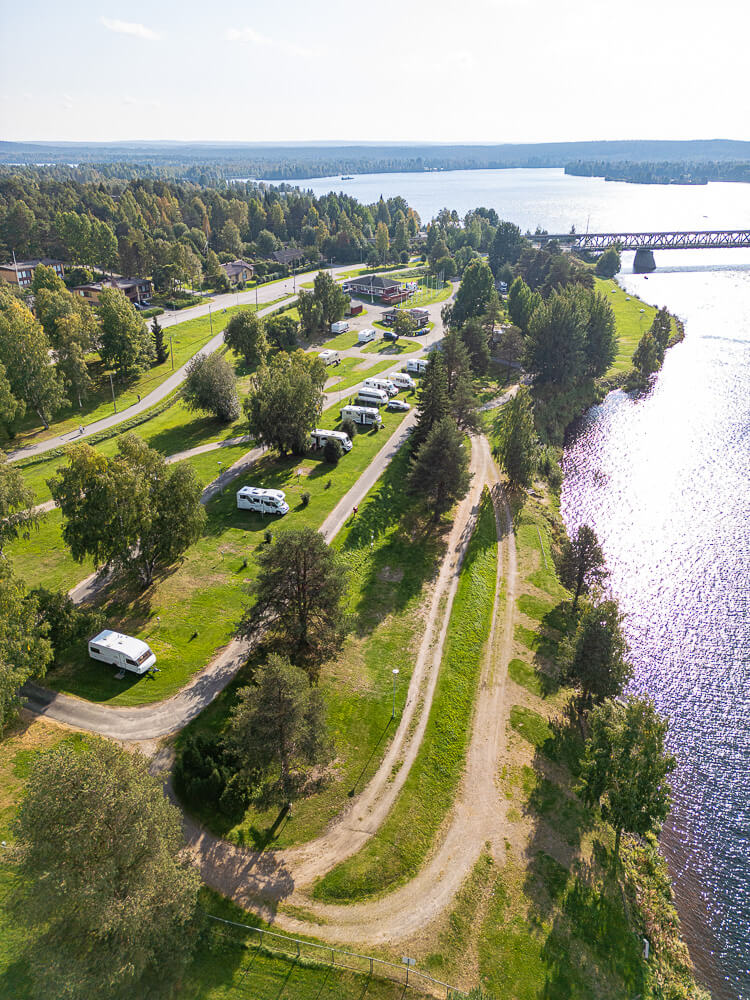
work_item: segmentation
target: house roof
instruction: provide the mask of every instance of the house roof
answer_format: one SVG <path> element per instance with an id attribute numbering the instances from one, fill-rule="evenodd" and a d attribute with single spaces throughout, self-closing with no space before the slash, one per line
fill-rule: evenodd
<path id="1" fill-rule="evenodd" d="M 63 262 L 59 260 L 47 258 L 36 258 L 34 259 L 16 261 L 15 264 L 11 261 L 0 265 L 3 270 L 17 270 L 21 269 L 34 268 L 40 265 L 51 266 L 63 264 Z"/>
<path id="2" fill-rule="evenodd" d="M 361 289 L 378 293 L 386 291 L 393 291 L 400 288 L 400 283 L 380 275 L 366 275 L 350 279 L 343 284 L 344 290 L 350 289 Z"/>
<path id="3" fill-rule="evenodd" d="M 116 277 L 117 278 L 111 278 L 101 282 L 93 282 L 75 286 L 76 290 L 85 289 L 100 291 L 105 288 L 117 288 L 122 290 L 136 286 L 142 287 L 150 285 L 148 279 Z"/>
<path id="4" fill-rule="evenodd" d="M 289 248 L 273 252 L 273 257 L 278 263 L 287 265 L 293 262 L 304 258 L 304 251 L 296 248 Z"/>
<path id="5" fill-rule="evenodd" d="M 235 276 L 247 270 L 253 273 L 253 266 L 252 264 L 241 259 L 236 259 L 236 260 L 220 265 L 228 277 Z"/>

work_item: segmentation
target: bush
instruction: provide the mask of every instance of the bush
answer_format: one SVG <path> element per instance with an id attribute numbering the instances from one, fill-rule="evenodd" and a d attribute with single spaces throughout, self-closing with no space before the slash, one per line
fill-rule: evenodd
<path id="1" fill-rule="evenodd" d="M 301 502 L 303 507 L 307 507 L 309 503 L 311 498 L 311 494 L 309 492 L 305 492 L 301 494 Z"/>
<path id="2" fill-rule="evenodd" d="M 39 588 L 30 592 L 37 601 L 39 618 L 49 626 L 48 636 L 53 648 L 53 665 L 57 665 L 59 654 L 70 647 L 76 641 L 87 640 L 99 632 L 104 626 L 104 614 L 98 610 L 84 610 L 78 607 L 66 593 Z"/>
<path id="3" fill-rule="evenodd" d="M 346 417 L 341 423 L 341 430 L 348 435 L 349 438 L 353 441 L 357 433 L 357 425 L 351 417 Z"/>
<path id="4" fill-rule="evenodd" d="M 324 446 L 323 453 L 325 461 L 330 464 L 337 464 L 343 454 L 343 449 L 340 441 L 334 438 L 328 438 Z"/>
<path id="5" fill-rule="evenodd" d="M 266 544 L 271 544 L 273 536 L 271 531 L 267 528 L 264 533 L 264 540 Z"/>
<path id="6" fill-rule="evenodd" d="M 219 735 L 204 733 L 198 733 L 188 737 L 175 762 L 174 773 L 175 787 L 189 805 L 199 810 L 218 809 L 230 818 L 242 815 L 249 800 L 248 789 L 237 773 L 237 763 Z"/>

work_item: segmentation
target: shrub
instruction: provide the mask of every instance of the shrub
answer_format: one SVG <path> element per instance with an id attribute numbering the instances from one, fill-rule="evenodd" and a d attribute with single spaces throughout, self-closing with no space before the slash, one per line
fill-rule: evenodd
<path id="1" fill-rule="evenodd" d="M 273 536 L 271 531 L 267 528 L 264 533 L 264 540 L 266 544 L 271 544 Z"/>
<path id="2" fill-rule="evenodd" d="M 174 774 L 175 786 L 187 803 L 197 809 L 213 808 L 218 809 L 231 818 L 243 814 L 249 800 L 248 789 L 237 773 L 237 763 L 221 737 L 215 734 L 199 733 L 188 737 L 175 762 Z"/>
<path id="3" fill-rule="evenodd" d="M 98 610 L 85 610 L 78 607 L 66 593 L 39 588 L 31 592 L 37 601 L 39 617 L 49 626 L 48 636 L 53 648 L 53 665 L 57 665 L 59 654 L 71 646 L 74 642 L 91 638 L 101 630 L 104 624 L 104 614 Z"/>
<path id="4" fill-rule="evenodd" d="M 309 503 L 311 498 L 311 494 L 309 492 L 305 492 L 301 494 L 301 502 L 303 507 L 306 507 Z"/>
<path id="5" fill-rule="evenodd" d="M 325 461 L 330 464 L 337 464 L 343 453 L 341 442 L 334 438 L 327 438 L 323 451 Z"/>
<path id="6" fill-rule="evenodd" d="M 348 435 L 351 440 L 353 440 L 357 433 L 357 425 L 351 417 L 346 417 L 341 424 L 341 430 Z"/>

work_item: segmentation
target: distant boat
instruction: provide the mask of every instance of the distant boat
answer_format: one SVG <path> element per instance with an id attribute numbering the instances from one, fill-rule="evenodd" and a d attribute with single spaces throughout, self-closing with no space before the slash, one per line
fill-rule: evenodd
<path id="1" fill-rule="evenodd" d="M 341 180 L 346 181 L 354 179 L 352 175 L 342 175 Z"/>

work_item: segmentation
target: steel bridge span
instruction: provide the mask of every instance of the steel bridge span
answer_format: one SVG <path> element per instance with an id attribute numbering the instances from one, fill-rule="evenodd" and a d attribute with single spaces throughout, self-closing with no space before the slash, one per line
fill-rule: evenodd
<path id="1" fill-rule="evenodd" d="M 750 248 L 750 230 L 736 230 L 692 231 L 620 232 L 605 233 L 564 234 L 533 236 L 531 241 L 544 243 L 554 240 L 578 250 L 601 252 L 613 246 L 623 251 L 636 250 L 715 249 Z"/>

